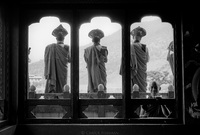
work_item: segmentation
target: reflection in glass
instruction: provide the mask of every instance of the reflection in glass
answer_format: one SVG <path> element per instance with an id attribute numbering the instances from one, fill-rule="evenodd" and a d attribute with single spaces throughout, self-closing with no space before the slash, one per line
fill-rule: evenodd
<path id="1" fill-rule="evenodd" d="M 134 80 L 132 86 L 132 98 L 146 98 L 150 96 L 150 85 L 153 81 L 157 82 L 160 88 L 159 92 L 160 94 L 159 95 L 163 98 L 174 98 L 174 61 L 173 44 L 169 45 L 173 40 L 173 30 L 172 25 L 168 23 L 162 22 L 160 18 L 155 16 L 146 16 L 148 17 L 143 17 L 141 22 L 135 23 L 132 24 L 130 29 L 131 33 L 133 33 L 135 28 L 139 27 L 143 28 L 146 32 L 146 35 L 142 37 L 141 41 L 139 42 L 143 44 L 139 44 L 136 38 L 132 36 L 131 37 L 131 44 L 137 44 L 137 52 L 135 47 L 134 49 L 134 53 L 130 54 L 135 55 L 131 61 L 135 62 L 134 66 L 133 67 L 133 75 L 137 75 L 137 73 L 140 77 L 145 77 L 146 79 L 146 83 L 141 83 L 143 82 L 139 80 Z M 144 52 L 144 51 L 146 47 L 146 51 L 148 51 L 149 57 L 147 60 L 147 67 L 141 65 L 145 63 L 145 56 L 147 58 Z M 144 61 L 142 61 L 135 56 L 138 55 L 142 56 L 143 59 L 144 57 Z M 138 91 L 133 89 L 137 87 L 133 88 L 134 84 L 136 84 L 139 86 Z M 146 73 L 141 75 L 140 71 L 141 69 L 145 70 L 146 68 Z M 142 49 L 144 54 L 141 53 L 143 52 L 138 51 L 138 47 Z M 143 89 L 144 84 L 147 86 Z M 142 35 L 142 32 L 138 33 Z M 136 62 L 140 61 L 140 63 L 136 63 Z M 173 91 L 173 94 L 169 94 L 170 92 L 172 93 Z M 168 96 L 171 95 L 171 97 Z M 136 82 L 138 81 L 139 83 Z"/>
<path id="2" fill-rule="evenodd" d="M 141 105 L 140 112 L 140 117 L 144 118 L 145 117 L 168 117 L 170 116 L 172 112 L 171 111 L 168 107 L 167 105 L 163 105 L 159 104 L 159 100 L 161 100 L 162 99 L 159 94 L 159 89 L 160 89 L 158 85 L 154 80 L 151 84 L 150 89 L 150 94 L 148 98 L 149 99 L 156 99 L 157 101 L 157 102 L 149 104 L 145 104 Z"/>
<path id="3" fill-rule="evenodd" d="M 42 17 L 39 23 L 34 23 L 29 26 L 29 51 L 28 49 L 29 55 L 29 79 L 28 83 L 29 89 L 29 98 L 34 98 L 38 97 L 40 99 L 50 98 L 55 97 L 53 98 L 67 97 L 61 94 L 65 92 L 69 93 L 70 83 L 70 66 L 68 65 L 70 61 L 70 26 L 66 23 L 61 23 L 58 18 L 54 17 Z M 49 93 L 46 96 L 45 93 Z M 40 93 L 40 96 L 36 95 Z"/>

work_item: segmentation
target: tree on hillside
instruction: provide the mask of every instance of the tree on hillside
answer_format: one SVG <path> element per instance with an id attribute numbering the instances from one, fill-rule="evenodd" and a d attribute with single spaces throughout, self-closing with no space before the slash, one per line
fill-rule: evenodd
<path id="1" fill-rule="evenodd" d="M 150 82 L 155 81 L 159 84 L 161 85 L 164 84 L 171 84 L 172 82 L 171 77 L 170 79 L 170 75 L 168 71 L 161 71 L 163 72 L 157 71 L 148 71 L 147 74 L 147 81 Z"/>

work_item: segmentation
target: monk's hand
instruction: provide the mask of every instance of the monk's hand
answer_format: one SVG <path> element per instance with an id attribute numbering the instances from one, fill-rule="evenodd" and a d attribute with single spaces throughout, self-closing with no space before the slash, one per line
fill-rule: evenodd
<path id="1" fill-rule="evenodd" d="M 106 56 L 100 55 L 102 56 L 100 56 L 103 61 L 106 62 L 108 61 Z"/>
<path id="2" fill-rule="evenodd" d="M 102 47 L 100 44 L 95 47 L 100 51 Z"/>
<path id="3" fill-rule="evenodd" d="M 99 57 L 101 61 L 105 62 L 106 61 L 106 57 L 104 55 L 100 55 L 100 57 Z"/>

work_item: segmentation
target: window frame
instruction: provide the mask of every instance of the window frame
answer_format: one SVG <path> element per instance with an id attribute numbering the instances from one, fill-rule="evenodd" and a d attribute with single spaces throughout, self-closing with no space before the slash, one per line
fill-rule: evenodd
<path id="1" fill-rule="evenodd" d="M 10 98 L 9 96 L 11 92 L 10 91 L 10 70 L 9 72 L 10 66 L 10 51 L 9 38 L 10 38 L 8 22 L 7 17 L 6 18 L 7 13 L 6 13 L 4 8 L 0 7 L 0 25 L 1 29 L 0 34 L 1 41 L 0 42 L 1 49 L 0 51 L 2 51 L 1 54 L 0 58 L 1 58 L 2 74 L 0 74 L 1 76 L 2 81 L 0 85 L 2 85 L 2 91 L 3 97 L 4 98 L 0 99 L 0 107 L 4 108 L 3 109 L 3 117 L 1 121 L 0 119 L 0 128 L 3 127 L 7 126 L 10 123 L 14 123 L 14 119 L 10 118 L 11 114 L 10 112 L 11 108 L 11 103 Z"/>
<path id="2" fill-rule="evenodd" d="M 19 53 L 20 61 L 19 65 L 20 65 L 19 71 L 24 74 L 24 76 L 20 76 L 19 87 L 23 89 L 22 91 L 19 91 L 19 101 L 20 117 L 23 123 L 45 123 L 50 121 L 54 121 L 56 123 L 108 123 L 130 123 L 134 124 L 141 123 L 148 124 L 153 123 L 162 124 L 166 124 L 183 123 L 183 97 L 182 99 L 183 93 L 183 60 L 181 38 L 181 20 L 179 14 L 175 14 L 172 19 L 167 16 L 169 13 L 164 12 L 164 10 L 158 10 L 146 11 L 141 8 L 137 15 L 133 17 L 129 12 L 133 12 L 129 9 L 123 10 L 121 14 L 125 14 L 126 16 L 122 15 L 121 19 L 122 31 L 122 53 L 123 63 L 125 66 L 122 70 L 126 72 L 122 76 L 122 99 L 101 99 L 97 100 L 83 99 L 79 99 L 79 79 L 79 52 L 79 39 L 79 28 L 83 20 L 84 16 L 80 16 L 80 12 L 86 9 L 96 11 L 92 13 L 87 13 L 86 16 L 109 16 L 117 20 L 116 18 L 121 18 L 116 16 L 114 11 L 122 11 L 119 5 L 112 6 L 114 10 L 109 10 L 109 6 L 105 6 L 96 10 L 93 9 L 93 4 L 86 6 L 87 5 L 74 6 L 74 4 L 71 8 L 69 4 L 66 12 L 65 7 L 58 9 L 52 9 L 47 6 L 40 9 L 45 8 L 50 9 L 43 11 L 39 10 L 35 11 L 36 7 L 27 8 L 27 7 L 22 10 L 23 17 L 27 19 L 28 18 L 23 16 L 29 16 L 29 14 L 35 14 L 33 18 L 29 20 L 25 20 L 21 18 L 20 23 L 20 29 L 23 33 L 20 35 L 20 40 L 23 45 L 20 46 Z M 131 99 L 130 92 L 130 69 L 129 65 L 130 53 L 130 46 L 126 46 L 126 44 L 130 44 L 130 36 L 124 36 L 130 34 L 130 27 L 133 22 L 138 22 L 138 19 L 145 15 L 154 14 L 162 18 L 163 22 L 170 22 L 174 28 L 175 50 L 181 50 L 175 52 L 175 64 L 176 80 L 178 80 L 176 83 L 175 99 L 163 99 L 162 103 L 167 103 L 171 104 L 174 102 L 178 104 L 177 109 L 177 118 L 171 119 L 137 119 L 131 117 L 130 107 L 136 103 L 143 103 L 150 99 Z M 71 53 L 72 57 L 71 70 L 71 89 L 73 89 L 71 92 L 71 99 L 62 100 L 62 101 L 57 100 L 48 101 L 40 101 L 31 99 L 27 99 L 27 79 L 28 67 L 27 69 L 28 61 L 28 53 L 23 53 L 28 51 L 28 46 L 26 46 L 28 39 L 28 25 L 34 23 L 33 20 L 39 20 L 40 17 L 51 15 L 57 16 L 63 19 L 63 17 L 67 11 L 71 13 L 72 18 L 69 23 L 71 27 Z M 27 113 L 22 111 L 24 107 L 28 112 L 28 107 L 32 105 L 39 105 L 42 104 L 51 104 L 58 105 L 62 104 L 67 106 L 71 104 L 71 110 L 72 116 L 68 119 L 26 119 Z M 79 118 L 80 112 L 75 110 L 80 110 L 81 106 L 89 105 L 93 104 L 98 105 L 110 105 L 112 101 L 114 105 L 122 105 L 123 109 L 122 113 L 124 117 L 116 119 L 89 119 Z M 181 65 L 181 70 L 177 68 L 176 65 Z M 101 9 L 105 10 L 103 13 Z M 27 66 L 20 66 L 25 65 Z"/>

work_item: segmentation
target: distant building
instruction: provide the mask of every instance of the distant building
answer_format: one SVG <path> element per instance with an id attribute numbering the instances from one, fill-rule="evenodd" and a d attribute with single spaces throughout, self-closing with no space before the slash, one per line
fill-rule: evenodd
<path id="1" fill-rule="evenodd" d="M 40 82 L 42 80 L 42 76 L 33 75 L 29 75 L 29 80 L 31 85 L 32 84 L 35 82 Z"/>

